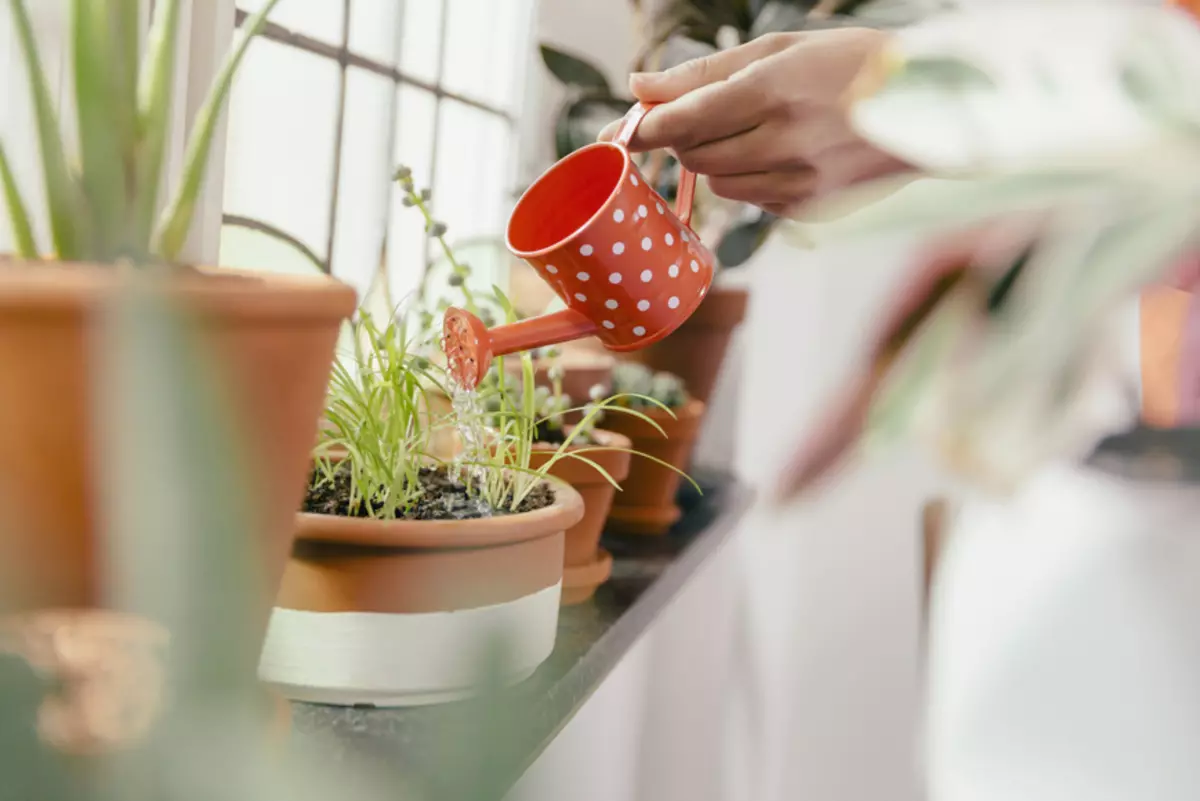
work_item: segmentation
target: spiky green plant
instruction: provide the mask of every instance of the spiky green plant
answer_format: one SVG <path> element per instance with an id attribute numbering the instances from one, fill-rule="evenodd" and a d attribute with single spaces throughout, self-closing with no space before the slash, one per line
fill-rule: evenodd
<path id="1" fill-rule="evenodd" d="M 613 390 L 621 400 L 621 405 L 637 408 L 648 408 L 652 406 L 660 408 L 675 409 L 683 407 L 688 402 L 688 396 L 682 379 L 668 372 L 657 372 L 639 363 L 627 362 L 619 362 L 613 369 Z"/>
<path id="2" fill-rule="evenodd" d="M 279 0 L 269 0 L 243 27 L 240 39 L 222 67 L 189 135 L 179 187 L 159 213 L 159 192 L 163 186 L 182 0 L 158 0 L 143 55 L 140 51 L 140 0 L 72 0 L 71 46 L 79 145 L 77 157 L 65 144 L 25 0 L 8 0 L 29 82 L 40 149 L 53 258 L 109 264 L 125 258 L 139 264 L 176 261 L 188 235 L 206 171 L 218 120 L 231 90 L 233 78 L 253 37 L 260 31 Z M 0 178 L 19 257 L 32 260 L 41 257 L 28 208 L 17 185 L 5 151 L 0 142 Z"/>
<path id="3" fill-rule="evenodd" d="M 658 423 L 638 409 L 655 407 L 674 415 L 669 408 L 652 398 L 644 396 L 615 396 L 575 408 L 540 405 L 532 354 L 527 351 L 514 356 L 520 361 L 520 382 L 514 383 L 505 370 L 504 357 L 497 358 L 475 420 L 466 422 L 470 426 L 486 427 L 490 435 L 482 446 L 466 453 L 462 461 L 464 465 L 475 469 L 467 471 L 468 489 L 495 509 L 516 511 L 537 485 L 547 479 L 555 465 L 565 459 L 574 459 L 589 465 L 619 491 L 620 484 L 588 455 L 603 451 L 627 452 L 655 462 L 674 471 L 700 489 L 687 474 L 656 458 L 635 450 L 588 443 L 586 435 L 601 415 L 611 412 L 629 414 L 645 421 L 666 438 L 666 433 Z M 582 419 L 565 434 L 549 457 L 537 468 L 532 467 L 534 449 L 540 443 L 539 431 L 553 424 L 563 426 L 563 416 L 573 412 L 583 412 Z M 494 291 L 510 322 L 516 318 L 512 304 L 500 289 Z"/>
<path id="4" fill-rule="evenodd" d="M 335 363 L 316 458 L 320 482 L 333 482 L 338 469 L 350 471 L 349 513 L 387 520 L 403 515 L 423 493 L 419 472 L 430 464 L 430 436 L 445 423 L 430 417 L 426 386 L 438 381 L 427 359 L 411 352 L 412 341 L 407 335 L 403 320 L 394 318 L 381 328 L 366 310 L 361 310 L 353 325 L 353 355 L 349 363 L 340 359 Z"/>

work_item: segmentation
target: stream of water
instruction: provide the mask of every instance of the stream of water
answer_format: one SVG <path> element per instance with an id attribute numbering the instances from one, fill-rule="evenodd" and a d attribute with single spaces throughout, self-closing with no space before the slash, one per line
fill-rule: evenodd
<path id="1" fill-rule="evenodd" d="M 487 427 L 480 397 L 477 391 L 461 387 L 451 379 L 448 387 L 457 432 L 461 441 L 461 447 L 451 463 L 451 475 L 462 484 L 478 484 L 486 479 L 486 468 L 481 466 L 491 460 L 487 448 Z M 490 516 L 495 512 L 484 498 L 475 495 L 480 516 Z"/>

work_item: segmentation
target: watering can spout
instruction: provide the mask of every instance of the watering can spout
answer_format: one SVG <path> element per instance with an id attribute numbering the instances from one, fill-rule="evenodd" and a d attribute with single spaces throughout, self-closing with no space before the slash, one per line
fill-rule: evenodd
<path id="1" fill-rule="evenodd" d="M 508 224 L 507 245 L 514 255 L 528 262 L 569 308 L 557 312 L 488 330 L 476 316 L 460 309 L 449 309 L 444 320 L 443 343 L 452 377 L 463 388 L 474 389 L 486 373 L 493 357 L 595 335 L 610 351 L 623 352 L 641 349 L 667 336 L 689 318 L 707 293 L 714 275 L 714 259 L 690 227 L 696 175 L 681 170 L 674 213 L 641 174 L 628 149 L 635 130 L 650 108 L 639 103 L 627 114 L 613 141 L 591 144 L 561 159 L 527 189 L 515 207 Z"/>
<path id="2" fill-rule="evenodd" d="M 576 309 L 568 309 L 488 329 L 478 317 L 463 309 L 451 308 L 445 313 L 443 347 L 451 374 L 460 387 L 474 389 L 488 370 L 494 357 L 571 341 L 597 334 L 597 325 Z"/>

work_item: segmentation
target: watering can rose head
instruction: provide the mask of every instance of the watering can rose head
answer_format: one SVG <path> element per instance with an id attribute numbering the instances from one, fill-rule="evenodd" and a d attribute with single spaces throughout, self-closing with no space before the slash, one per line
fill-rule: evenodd
<path id="1" fill-rule="evenodd" d="M 461 309 L 449 309 L 443 322 L 444 347 L 452 375 L 461 386 L 473 388 L 486 372 L 492 357 L 595 335 L 610 351 L 636 351 L 664 338 L 686 321 L 707 294 L 714 275 L 714 258 L 689 225 L 696 177 L 688 172 L 681 181 L 675 211 L 649 186 L 629 154 L 628 143 L 648 108 L 639 104 L 629 112 L 613 142 L 599 142 L 574 152 L 551 167 L 520 197 L 507 228 L 507 244 L 513 254 L 527 261 L 568 307 L 558 312 L 489 329 L 474 315 Z"/>

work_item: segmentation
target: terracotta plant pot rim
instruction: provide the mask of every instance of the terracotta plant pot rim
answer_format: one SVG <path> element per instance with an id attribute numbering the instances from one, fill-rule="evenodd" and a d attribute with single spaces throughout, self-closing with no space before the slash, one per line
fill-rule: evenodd
<path id="1" fill-rule="evenodd" d="M 553 487 L 555 499 L 550 506 L 530 512 L 460 520 L 380 520 L 300 512 L 296 517 L 296 536 L 297 540 L 388 548 L 433 548 L 442 549 L 471 548 L 513 544 L 562 532 L 579 522 L 585 512 L 582 497 L 570 485 L 551 476 L 545 479 Z"/>
<path id="2" fill-rule="evenodd" d="M 155 273 L 138 269 L 85 263 L 0 260 L 0 310 L 7 314 L 45 314 L 51 311 L 70 312 L 74 309 L 95 307 L 112 298 L 120 290 L 143 281 L 145 286 L 188 298 L 191 307 L 218 309 L 222 317 L 249 317 L 265 320 L 275 317 L 325 319 L 341 319 L 353 313 L 357 300 L 353 288 L 327 275 L 287 275 L 231 269 L 196 268 L 172 274 L 168 280 L 159 280 Z M 345 295 L 343 303 L 330 304 L 330 291 Z"/>

